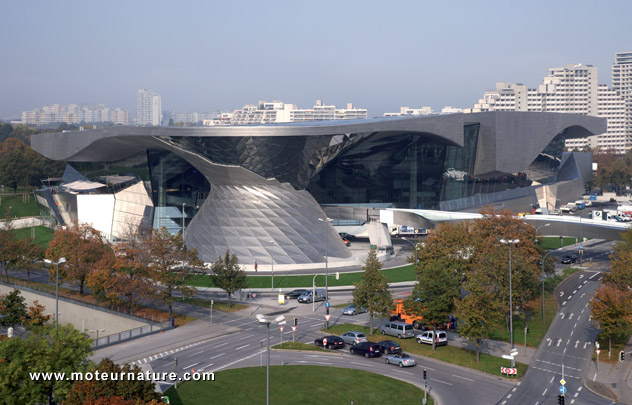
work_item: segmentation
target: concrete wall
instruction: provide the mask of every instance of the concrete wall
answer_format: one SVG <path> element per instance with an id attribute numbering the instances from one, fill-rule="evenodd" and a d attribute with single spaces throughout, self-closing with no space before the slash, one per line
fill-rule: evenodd
<path id="1" fill-rule="evenodd" d="M 79 331 L 83 328 L 88 330 L 105 329 L 105 332 L 99 332 L 99 337 L 117 333 L 149 324 L 137 320 L 65 301 L 59 299 L 59 319 L 61 326 L 70 323 Z M 42 295 L 26 290 L 19 289 L 22 296 L 25 298 L 27 306 L 31 306 L 34 300 L 38 300 L 38 303 L 45 306 L 45 314 L 53 315 L 55 311 L 55 298 L 46 295 Z M 13 291 L 13 287 L 0 284 L 0 294 L 6 294 Z"/>

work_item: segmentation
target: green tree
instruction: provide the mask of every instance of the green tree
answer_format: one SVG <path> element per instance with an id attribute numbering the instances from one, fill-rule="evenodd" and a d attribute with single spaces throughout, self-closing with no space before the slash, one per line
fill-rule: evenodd
<path id="1" fill-rule="evenodd" d="M 404 301 L 404 307 L 407 313 L 415 316 L 419 316 L 423 317 L 424 321 L 431 324 L 433 328 L 435 337 L 432 347 L 434 351 L 436 347 L 436 328 L 448 320 L 449 316 L 454 312 L 455 302 L 459 297 L 460 286 L 458 274 L 451 270 L 438 266 L 437 263 L 428 263 L 428 265 L 421 267 L 418 273 L 418 283 L 415 284 L 410 298 Z"/>
<path id="2" fill-rule="evenodd" d="M 0 143 L 0 184 L 5 184 L 12 188 L 15 194 L 19 186 L 36 186 L 40 184 L 40 179 L 46 177 L 59 175 L 63 172 L 64 164 L 47 159 L 33 150 L 21 140 L 11 137 Z"/>
<path id="3" fill-rule="evenodd" d="M 19 290 L 15 289 L 8 294 L 1 296 L 0 301 L 1 314 L 5 316 L 0 319 L 0 324 L 7 326 L 11 326 L 22 323 L 23 318 L 27 316 L 27 307 L 24 299 L 21 295 Z"/>
<path id="4" fill-rule="evenodd" d="M 45 305 L 39 304 L 38 300 L 33 300 L 33 306 L 28 307 L 28 311 L 26 316 L 22 318 L 22 322 L 26 327 L 30 328 L 42 326 L 48 322 L 52 317 L 50 314 L 45 314 Z"/>
<path id="5" fill-rule="evenodd" d="M 90 367 L 89 371 L 92 372 L 106 373 L 117 378 L 110 377 L 106 380 L 102 379 L 89 381 L 76 381 L 73 385 L 66 398 L 64 404 L 72 405 L 77 404 L 91 404 L 100 403 L 107 404 L 111 403 L 115 404 L 128 403 L 137 405 L 146 404 L 158 404 L 161 396 L 155 391 L 154 382 L 137 379 L 132 380 L 127 378 L 122 379 L 118 378 L 123 372 L 126 377 L 128 373 L 133 373 L 135 376 L 144 372 L 137 365 L 131 366 L 128 364 L 120 365 L 115 363 L 107 357 L 97 365 Z"/>
<path id="6" fill-rule="evenodd" d="M 362 268 L 364 272 L 361 277 L 361 281 L 354 284 L 355 288 L 352 293 L 353 297 L 353 304 L 358 308 L 362 307 L 366 308 L 370 318 L 370 327 L 369 334 L 373 335 L 373 322 L 375 313 L 384 314 L 389 314 L 393 304 L 392 296 L 388 288 L 388 280 L 380 271 L 382 265 L 377 259 L 377 255 L 375 250 L 371 250 L 368 255 L 365 264 Z"/>
<path id="7" fill-rule="evenodd" d="M 476 346 L 476 361 L 480 361 L 480 345 L 482 340 L 489 338 L 491 332 L 496 329 L 502 324 L 503 315 L 503 309 L 500 302 L 496 298 L 493 289 L 489 287 L 473 287 L 469 289 L 469 294 L 461 300 L 456 302 L 456 313 L 461 322 L 458 333 Z"/>
<path id="8" fill-rule="evenodd" d="M 6 222 L 7 223 L 2 223 L 2 227 L 0 229 L 0 269 L 4 274 L 8 283 L 9 279 L 8 272 L 9 267 L 15 267 L 20 262 L 21 254 L 21 242 L 16 238 L 10 223 Z"/>
<path id="9" fill-rule="evenodd" d="M 169 311 L 169 317 L 172 318 L 173 292 L 178 291 L 185 296 L 191 296 L 195 290 L 186 283 L 194 270 L 203 268 L 203 263 L 198 257 L 198 253 L 196 249 L 188 250 L 180 234 L 172 235 L 163 227 L 159 230 L 153 230 L 151 234 L 146 241 L 151 256 L 151 260 L 149 264 L 153 285 L 157 292 L 157 296 L 168 305 Z"/>
<path id="10" fill-rule="evenodd" d="M 71 325 L 59 326 L 58 333 L 52 325 L 45 325 L 34 329 L 25 339 L 13 338 L 0 341 L 0 398 L 19 404 L 50 403 L 60 403 L 65 399 L 69 389 L 72 385 L 72 381 L 61 380 L 45 381 L 41 379 L 32 378 L 30 373 L 64 373 L 68 376 L 75 372 L 85 372 L 89 364 L 88 358 L 90 354 L 92 343 L 88 336 L 74 329 Z"/>
<path id="11" fill-rule="evenodd" d="M 624 291 L 632 287 L 632 229 L 629 229 L 622 233 L 622 240 L 615 245 L 614 252 L 611 256 L 611 272 L 604 274 L 604 283 L 611 283 L 615 285 L 617 289 Z"/>
<path id="12" fill-rule="evenodd" d="M 220 288 L 226 292 L 228 296 L 228 306 L 231 307 L 231 297 L 235 292 L 247 287 L 247 279 L 245 271 L 239 267 L 238 257 L 234 254 L 231 255 L 228 248 L 223 259 L 219 256 L 217 262 L 213 263 L 210 276 L 213 283 L 216 287 Z"/>
<path id="13" fill-rule="evenodd" d="M 615 342 L 619 338 L 627 335 L 632 328 L 632 292 L 629 290 L 621 291 L 613 283 L 607 283 L 598 288 L 595 292 L 594 298 L 590 302 L 591 311 L 593 322 L 597 328 L 601 329 L 601 336 L 610 339 L 615 338 Z"/>

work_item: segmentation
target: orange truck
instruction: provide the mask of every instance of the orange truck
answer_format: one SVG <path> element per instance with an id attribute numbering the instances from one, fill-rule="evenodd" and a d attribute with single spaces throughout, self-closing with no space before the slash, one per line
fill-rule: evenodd
<path id="1" fill-rule="evenodd" d="M 391 320 L 398 319 L 402 321 L 407 323 L 412 324 L 415 329 L 421 329 L 423 325 L 423 317 L 419 316 L 415 316 L 409 315 L 405 312 L 404 307 L 404 299 L 395 299 L 393 302 L 394 307 L 391 311 Z"/>

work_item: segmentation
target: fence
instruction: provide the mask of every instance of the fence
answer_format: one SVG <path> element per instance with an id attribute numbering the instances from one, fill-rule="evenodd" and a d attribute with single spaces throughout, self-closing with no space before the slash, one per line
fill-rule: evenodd
<path id="1" fill-rule="evenodd" d="M 94 344 L 94 348 L 100 348 L 140 337 L 159 332 L 160 331 L 167 330 L 172 328 L 172 323 L 168 321 L 164 321 L 157 324 L 151 324 L 135 328 L 106 336 L 95 338 Z"/>

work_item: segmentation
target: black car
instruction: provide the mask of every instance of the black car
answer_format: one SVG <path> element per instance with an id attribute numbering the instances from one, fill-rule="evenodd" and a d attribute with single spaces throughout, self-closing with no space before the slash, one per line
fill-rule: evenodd
<path id="1" fill-rule="evenodd" d="M 343 239 L 347 239 L 347 240 L 351 241 L 356 239 L 356 237 L 357 236 L 353 235 L 343 232 L 339 233 L 339 234 Z"/>
<path id="2" fill-rule="evenodd" d="M 385 340 L 378 342 L 378 344 L 381 348 L 383 353 L 385 354 L 389 354 L 402 353 L 402 349 L 400 345 L 396 342 L 391 340 Z"/>
<path id="3" fill-rule="evenodd" d="M 577 256 L 573 255 L 566 255 L 561 259 L 561 263 L 563 264 L 567 264 L 576 263 L 577 261 Z"/>
<path id="4" fill-rule="evenodd" d="M 356 354 L 363 355 L 368 358 L 371 357 L 379 357 L 382 351 L 380 345 L 370 342 L 362 342 L 355 345 L 350 348 L 350 354 Z"/>
<path id="5" fill-rule="evenodd" d="M 285 298 L 288 299 L 297 299 L 299 296 L 308 291 L 309 290 L 303 289 L 297 289 L 285 294 Z"/>
<path id="6" fill-rule="evenodd" d="M 336 349 L 343 348 L 345 344 L 343 339 L 338 336 L 332 335 L 326 336 L 314 340 L 315 345 L 319 347 L 324 347 L 330 349 Z"/>

